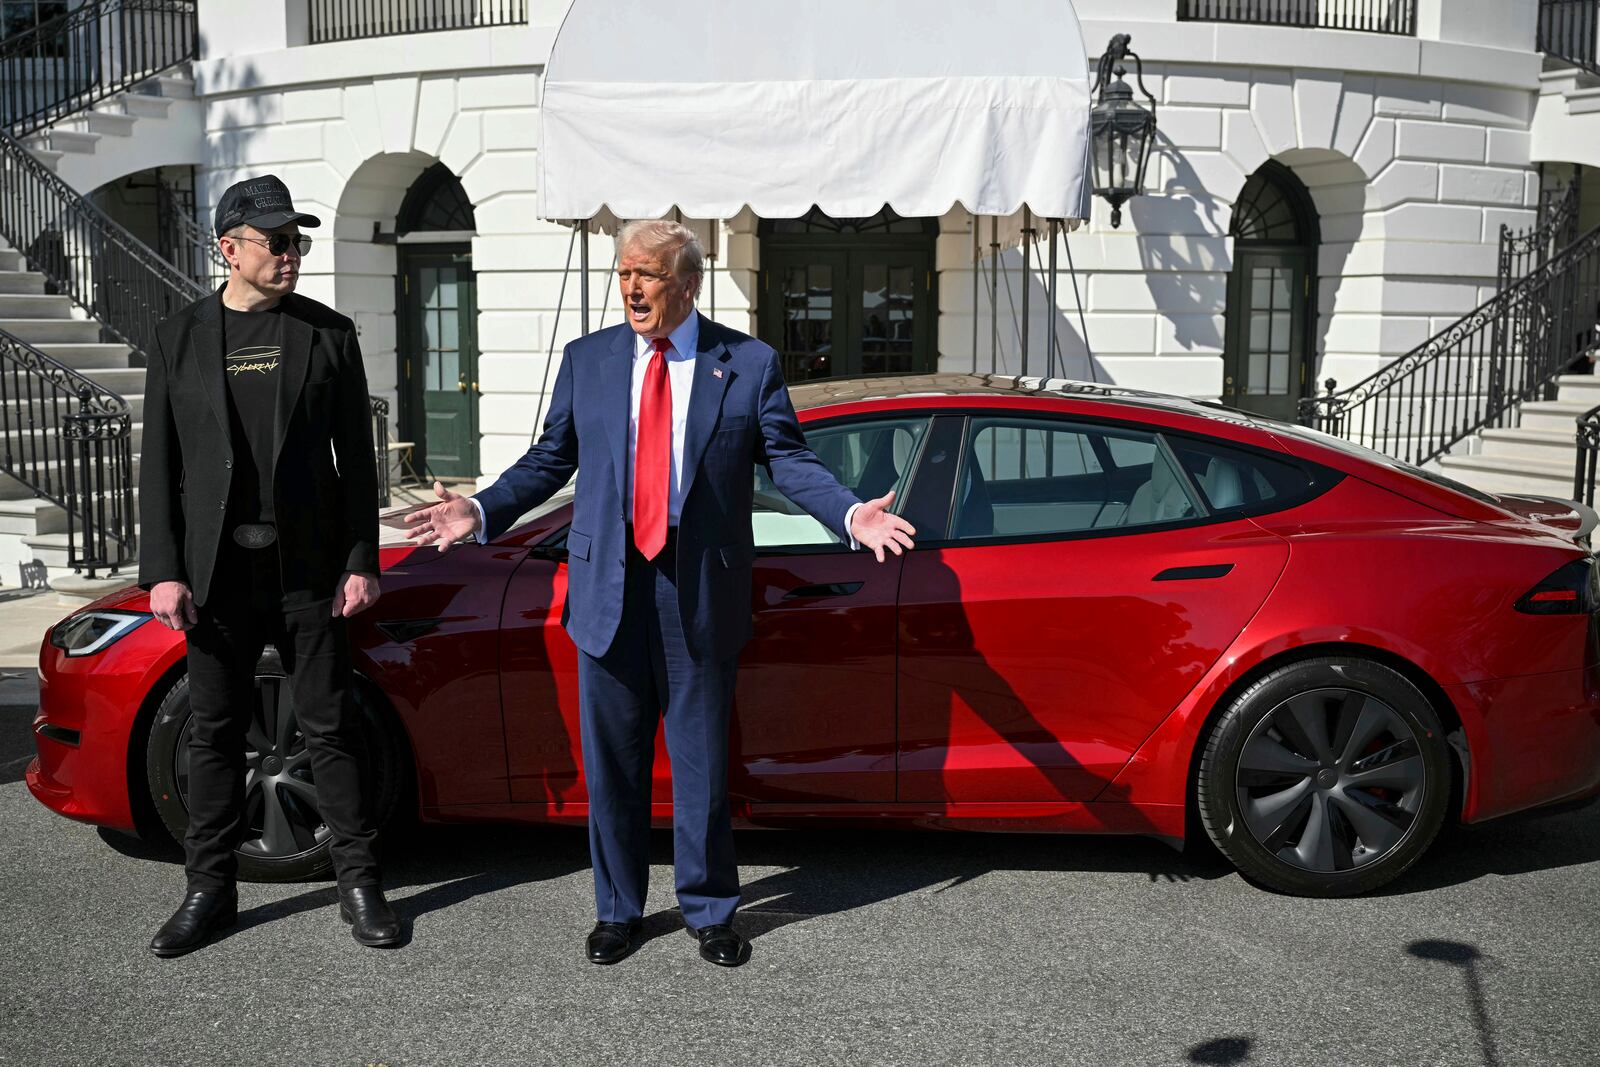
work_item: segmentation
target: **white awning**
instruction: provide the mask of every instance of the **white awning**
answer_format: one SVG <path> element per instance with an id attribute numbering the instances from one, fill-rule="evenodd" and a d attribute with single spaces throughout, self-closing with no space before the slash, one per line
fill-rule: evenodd
<path id="1" fill-rule="evenodd" d="M 590 219 L 606 209 L 620 218 L 661 218 L 676 209 L 689 218 L 728 219 L 747 206 L 766 219 L 801 217 L 815 205 L 833 217 L 870 217 L 887 204 L 903 216 L 940 216 L 957 204 L 979 215 L 1009 215 L 1027 206 L 1040 218 L 1080 219 L 1088 215 L 1090 83 L 1086 48 L 1070 0 L 1011 0 L 995 6 L 960 0 L 701 0 L 691 5 L 625 0 L 574 0 L 551 50 L 544 82 L 538 188 L 541 217 L 560 220 Z"/>

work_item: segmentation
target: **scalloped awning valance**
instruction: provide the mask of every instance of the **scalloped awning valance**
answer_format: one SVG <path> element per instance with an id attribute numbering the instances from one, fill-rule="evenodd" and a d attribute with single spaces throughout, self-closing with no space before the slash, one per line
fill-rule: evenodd
<path id="1" fill-rule="evenodd" d="M 551 49 L 543 87 L 538 186 L 541 217 L 559 220 L 590 219 L 606 209 L 620 218 L 655 218 L 677 210 L 694 219 L 730 218 L 747 206 L 762 218 L 797 218 L 815 206 L 836 217 L 870 217 L 887 204 L 904 216 L 940 216 L 957 203 L 979 215 L 1009 215 L 1027 206 L 1041 218 L 1078 219 L 1088 215 L 1090 83 L 1086 50 L 1070 0 L 1013 0 L 995 6 L 964 0 L 810 0 L 781 4 L 755 0 L 702 0 L 689 6 L 626 0 L 574 0 Z"/>

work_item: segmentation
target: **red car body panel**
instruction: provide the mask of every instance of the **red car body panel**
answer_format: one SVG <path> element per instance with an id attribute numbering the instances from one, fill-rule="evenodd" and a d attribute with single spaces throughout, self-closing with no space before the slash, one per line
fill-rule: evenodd
<path id="1" fill-rule="evenodd" d="M 1517 514 L 1241 415 L 1175 402 L 998 391 L 867 398 L 873 383 L 841 383 L 836 400 L 801 411 L 807 424 L 898 412 L 1031 412 L 1201 436 L 1311 461 L 1344 475 L 1318 496 L 1284 511 L 1193 525 L 1010 543 L 932 542 L 880 566 L 868 553 L 781 550 L 758 555 L 753 578 L 754 638 L 743 654 L 734 708 L 730 794 L 742 823 L 760 825 L 843 819 L 997 830 L 1054 830 L 1183 836 L 1193 771 L 1207 723 L 1241 683 L 1277 657 L 1310 649 L 1375 653 L 1413 673 L 1459 731 L 1469 767 L 1461 817 L 1470 822 L 1600 789 L 1600 689 L 1593 616 L 1520 614 L 1517 599 L 1561 566 L 1586 554 L 1570 540 L 1570 508 L 1528 505 Z M 547 545 L 564 530 L 568 508 L 556 506 L 482 550 L 385 549 L 382 600 L 352 626 L 356 666 L 392 706 L 414 752 L 422 817 L 582 823 L 588 810 L 578 740 L 577 653 L 561 626 L 566 567 Z M 44 642 L 40 721 L 83 732 L 77 748 L 41 736 L 28 784 L 47 806 L 78 819 L 131 829 L 129 745 L 138 741 L 135 721 L 181 664 L 182 636 L 147 623 L 97 655 L 73 659 Z M 653 815 L 670 819 L 670 763 L 658 737 Z M 1216 578 L 1154 580 L 1164 570 L 1231 564 Z M 142 611 L 146 597 L 134 589 L 101 603 Z"/>

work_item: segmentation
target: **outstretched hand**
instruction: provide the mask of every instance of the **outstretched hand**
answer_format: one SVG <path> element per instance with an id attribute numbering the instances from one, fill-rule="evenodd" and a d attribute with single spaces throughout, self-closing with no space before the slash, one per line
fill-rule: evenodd
<path id="1" fill-rule="evenodd" d="M 437 544 L 438 550 L 442 552 L 455 542 L 472 538 L 479 528 L 478 511 L 468 498 L 445 488 L 441 482 L 435 480 L 433 488 L 441 503 L 405 515 L 405 523 L 411 527 L 406 536 L 420 545 Z"/>
<path id="2" fill-rule="evenodd" d="M 872 549 L 878 562 L 884 562 L 886 548 L 898 556 L 903 550 L 915 547 L 912 538 L 916 531 L 909 522 L 887 510 L 894 500 L 895 494 L 893 490 L 881 497 L 864 503 L 853 514 L 850 533 L 860 545 Z"/>

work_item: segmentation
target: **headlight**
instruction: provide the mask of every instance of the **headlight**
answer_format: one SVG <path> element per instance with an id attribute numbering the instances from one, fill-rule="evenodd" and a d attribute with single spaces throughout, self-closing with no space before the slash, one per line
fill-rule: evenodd
<path id="1" fill-rule="evenodd" d="M 97 609 L 72 616 L 58 624 L 51 633 L 50 643 L 70 656 L 84 656 L 98 653 L 152 617 L 149 613 Z"/>

